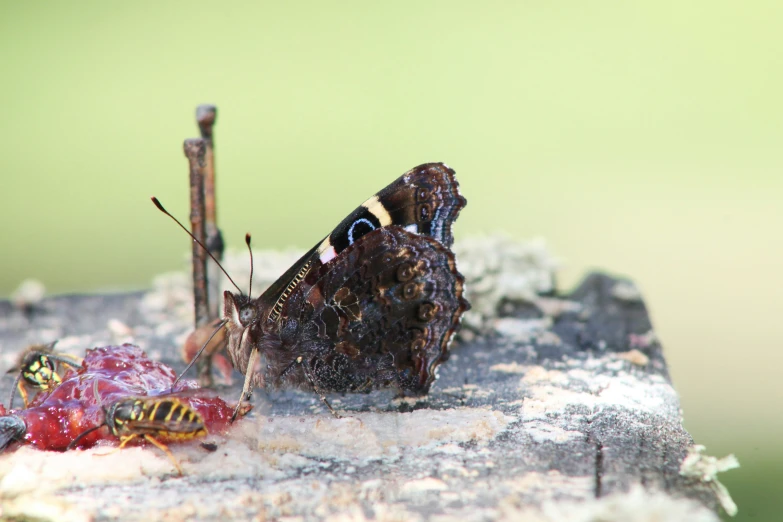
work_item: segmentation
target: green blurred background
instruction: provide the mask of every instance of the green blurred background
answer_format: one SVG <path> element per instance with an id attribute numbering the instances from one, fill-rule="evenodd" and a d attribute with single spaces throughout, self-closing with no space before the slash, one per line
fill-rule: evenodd
<path id="1" fill-rule="evenodd" d="M 737 520 L 779 520 L 783 493 L 783 385 L 779 374 L 783 357 L 783 151 L 783 6 L 782 2 L 658 1 L 633 2 L 361 2 L 215 3 L 1 2 L 0 7 L 0 177 L 1 252 L 0 295 L 9 295 L 24 277 L 38 277 L 52 294 L 147 287 L 154 274 L 182 267 L 189 240 L 148 202 L 156 194 L 175 215 L 187 218 L 187 166 L 181 150 L 182 138 L 198 135 L 193 116 L 196 104 L 210 101 L 220 108 L 216 127 L 219 219 L 229 246 L 241 247 L 244 232 L 252 231 L 256 247 L 310 247 L 357 204 L 409 168 L 423 162 L 444 161 L 456 169 L 469 204 L 456 227 L 458 237 L 503 230 L 519 238 L 543 236 L 565 264 L 560 281 L 568 288 L 593 266 L 631 276 L 642 287 L 682 399 L 687 429 L 716 456 L 735 452 L 743 467 L 722 476 L 741 508 Z"/>

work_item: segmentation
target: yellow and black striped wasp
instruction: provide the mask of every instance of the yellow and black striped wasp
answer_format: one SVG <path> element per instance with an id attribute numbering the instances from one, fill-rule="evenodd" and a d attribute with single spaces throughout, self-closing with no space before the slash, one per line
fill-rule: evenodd
<path id="1" fill-rule="evenodd" d="M 82 433 L 69 444 L 68 449 L 74 448 L 84 436 L 104 426 L 108 426 L 110 433 L 120 440 L 119 450 L 137 437 L 143 438 L 165 452 L 181 476 L 182 469 L 168 447 L 158 439 L 162 438 L 169 441 L 183 441 L 207 435 L 207 430 L 201 415 L 180 399 L 172 395 L 165 396 L 133 397 L 119 400 L 104 408 L 104 423 L 91 428 Z"/>
<path id="2" fill-rule="evenodd" d="M 17 363 L 8 373 L 18 372 L 17 376 L 12 387 L 8 410 L 13 409 L 13 402 L 17 389 L 22 399 L 26 409 L 30 403 L 28 389 L 34 389 L 36 393 L 50 391 L 60 385 L 63 380 L 58 372 L 58 367 L 63 365 L 75 368 L 81 366 L 81 360 L 76 357 L 54 353 L 54 347 L 57 341 L 44 345 L 32 345 L 21 352 Z"/>

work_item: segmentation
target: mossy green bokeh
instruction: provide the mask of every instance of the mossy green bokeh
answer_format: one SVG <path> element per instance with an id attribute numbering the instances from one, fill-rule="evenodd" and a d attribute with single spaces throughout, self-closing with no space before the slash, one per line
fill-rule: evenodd
<path id="1" fill-rule="evenodd" d="M 153 274 L 181 267 L 188 241 L 147 199 L 156 194 L 175 215 L 187 217 L 187 169 L 180 141 L 195 134 L 194 105 L 207 101 L 219 105 L 217 132 L 220 221 L 228 244 L 241 248 L 244 232 L 252 232 L 257 247 L 311 246 L 357 204 L 413 165 L 444 160 L 456 169 L 469 204 L 456 227 L 457 237 L 503 229 L 518 237 L 542 235 L 567 263 L 562 280 L 570 285 L 590 266 L 631 275 L 642 286 L 682 396 L 687 426 L 713 455 L 735 452 L 750 467 L 768 453 L 783 458 L 776 443 L 783 428 L 783 391 L 777 371 L 783 361 L 781 266 L 783 258 L 783 47 L 781 2 L 550 2 L 238 3 L 179 2 L 138 4 L 37 2 L 0 4 L 0 95 L 3 101 L 0 132 L 1 295 L 8 295 L 24 277 L 40 278 L 51 292 L 147 287 Z M 774 497 L 735 483 L 741 518 L 753 508 L 762 521 Z M 743 470 L 748 484 L 762 475 Z"/>

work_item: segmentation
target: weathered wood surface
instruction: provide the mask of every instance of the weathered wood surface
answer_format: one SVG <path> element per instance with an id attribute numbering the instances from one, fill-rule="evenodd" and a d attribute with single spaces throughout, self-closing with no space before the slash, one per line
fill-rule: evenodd
<path id="1" fill-rule="evenodd" d="M 25 448 L 0 456 L 0 517 L 26 516 L 54 520 L 104 520 L 263 519 L 436 520 L 717 520 L 715 496 L 705 484 L 680 476 L 680 465 L 693 441 L 682 427 L 679 403 L 642 299 L 631 283 L 594 273 L 569 295 L 537 295 L 525 300 L 499 300 L 496 315 L 469 318 L 472 328 L 453 347 L 451 359 L 443 366 L 429 396 L 419 399 L 395 399 L 390 392 L 332 397 L 332 403 L 346 415 L 342 420 L 331 417 L 314 394 L 295 391 L 256 393 L 254 413 L 239 423 L 229 438 L 210 437 L 219 444 L 219 451 L 210 454 L 194 443 L 172 446 L 187 475 L 176 477 L 167 458 L 153 448 L 131 448 L 105 456 L 106 447 L 83 452 L 51 453 Z M 177 345 L 189 324 L 175 317 L 150 312 L 149 295 L 135 293 L 109 296 L 69 296 L 49 298 L 25 312 L 0 301 L 0 370 L 10 366 L 14 352 L 30 344 L 60 338 L 59 350 L 77 353 L 88 347 L 132 341 L 181 371 Z M 240 378 L 220 393 L 232 400 L 239 395 Z M 0 397 L 7 398 L 12 378 L 3 378 Z"/>

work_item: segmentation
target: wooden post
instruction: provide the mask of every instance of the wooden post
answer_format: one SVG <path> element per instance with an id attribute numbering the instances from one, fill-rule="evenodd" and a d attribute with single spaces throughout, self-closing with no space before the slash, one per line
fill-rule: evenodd
<path id="1" fill-rule="evenodd" d="M 192 234 L 202 245 L 206 244 L 205 205 L 204 198 L 204 170 L 206 166 L 206 142 L 203 138 L 185 139 L 184 146 L 184 152 L 189 161 L 190 196 L 191 208 L 190 217 Z M 193 285 L 194 295 L 195 325 L 196 329 L 206 324 L 210 320 L 207 287 L 207 254 L 201 246 L 194 241 L 192 247 Z"/>
<path id="2" fill-rule="evenodd" d="M 255 395 L 255 411 L 235 425 L 227 439 L 215 433 L 218 451 L 209 453 L 191 445 L 169 444 L 182 465 L 188 480 L 168 480 L 169 465 L 153 450 L 123 450 L 95 460 L 104 448 L 76 453 L 17 451 L 0 457 L 0 475 L 25 479 L 0 481 L 3 515 L 14 518 L 93 519 L 162 520 L 192 517 L 229 520 L 300 518 L 427 520 L 435 517 L 452 520 L 718 520 L 721 499 L 714 478 L 698 469 L 729 469 L 735 462 L 699 467 L 702 456 L 681 424 L 680 404 L 642 298 L 631 282 L 595 273 L 568 295 L 532 295 L 529 300 L 504 300 L 502 306 L 476 320 L 473 340 L 457 340 L 429 395 L 396 400 L 392 391 L 331 397 L 345 418 L 333 419 L 313 393 L 269 391 Z M 0 347 L 3 353 L 56 330 L 76 335 L 84 349 L 104 340 L 107 320 L 126 317 L 138 343 L 146 347 L 174 346 L 174 338 L 163 339 L 154 332 L 182 332 L 184 323 L 159 324 L 160 314 L 137 312 L 167 300 L 156 296 L 129 295 L 69 296 L 46 299 L 29 321 L 11 303 L 0 301 Z M 176 368 L 183 367 L 175 351 L 162 351 L 163 360 Z M 0 396 L 6 396 L 12 379 L 0 380 Z M 240 381 L 222 395 L 238 397 Z M 465 269 L 471 263 L 463 248 L 460 259 Z M 69 469 L 67 474 L 51 474 L 50 469 Z M 273 256 L 259 263 L 275 263 Z"/>
<path id="3" fill-rule="evenodd" d="M 224 245 L 222 235 L 217 223 L 216 192 L 216 180 L 214 144 L 214 128 L 217 110 L 214 105 L 198 105 L 196 112 L 196 117 L 202 138 L 206 143 L 204 178 L 204 191 L 206 234 L 206 240 L 205 245 L 217 260 L 222 261 L 224 249 Z M 209 314 L 212 319 L 219 317 L 222 312 L 221 273 L 218 267 L 213 263 L 208 263 L 208 275 L 207 288 L 209 308 Z"/>

